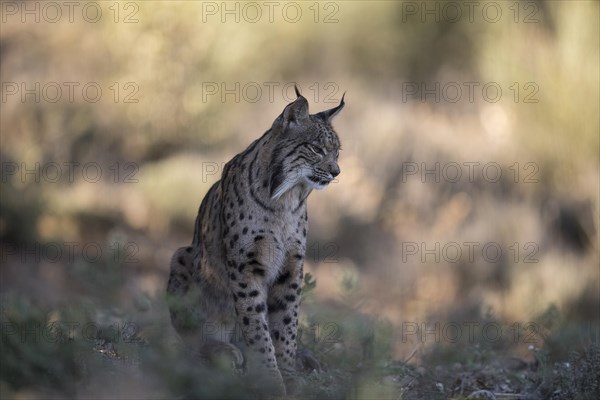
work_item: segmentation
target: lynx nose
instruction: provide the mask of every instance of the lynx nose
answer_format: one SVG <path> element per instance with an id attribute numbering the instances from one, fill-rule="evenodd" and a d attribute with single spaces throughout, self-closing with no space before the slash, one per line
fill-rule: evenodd
<path id="1" fill-rule="evenodd" d="M 337 164 L 333 164 L 330 169 L 330 171 L 331 175 L 335 178 L 336 177 L 340 174 L 340 169 L 338 165 Z"/>

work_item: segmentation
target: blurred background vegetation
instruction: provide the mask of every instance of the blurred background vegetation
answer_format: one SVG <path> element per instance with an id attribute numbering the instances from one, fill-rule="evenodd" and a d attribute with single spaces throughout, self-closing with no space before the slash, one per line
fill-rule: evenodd
<path id="1" fill-rule="evenodd" d="M 306 269 L 317 282 L 303 305 L 301 345 L 316 354 L 326 372 L 308 377 L 332 392 L 310 392 L 306 396 L 420 398 L 466 396 L 479 390 L 527 394 L 536 398 L 582 398 L 600 389 L 598 232 L 599 194 L 599 3 L 594 1 L 540 1 L 476 3 L 362 1 L 246 3 L 234 2 L 79 2 L 71 11 L 65 3 L 3 2 L 0 43 L 2 93 L 1 134 L 2 186 L 0 204 L 2 335 L 1 398 L 91 397 L 212 396 L 195 377 L 204 373 L 180 357 L 163 298 L 171 253 L 191 241 L 198 204 L 226 162 L 264 132 L 293 96 L 293 82 L 298 84 L 314 112 L 333 107 L 346 90 L 346 107 L 334 123 L 343 144 L 338 181 L 309 199 L 310 227 Z M 498 341 L 480 330 L 487 323 L 503 329 Z M 445 329 L 453 324 L 462 327 L 457 339 Z M 223 383 L 220 394 L 241 395 Z M 350 392 L 338 392 L 357 373 Z M 475 339 L 468 337 L 468 324 L 477 324 Z M 505 361 L 522 363 L 511 369 Z"/>

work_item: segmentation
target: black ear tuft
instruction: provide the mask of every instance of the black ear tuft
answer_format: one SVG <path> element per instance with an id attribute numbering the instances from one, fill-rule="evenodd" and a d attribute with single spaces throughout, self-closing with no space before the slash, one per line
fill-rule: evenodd
<path id="1" fill-rule="evenodd" d="M 317 114 L 316 115 L 326 122 L 328 122 L 344 108 L 345 104 L 344 98 L 346 92 L 344 92 L 339 105 L 337 107 L 327 110 L 321 112 Z"/>
<path id="2" fill-rule="evenodd" d="M 302 96 L 299 88 L 296 84 L 294 86 L 295 92 L 297 96 L 297 97 L 301 97 Z"/>

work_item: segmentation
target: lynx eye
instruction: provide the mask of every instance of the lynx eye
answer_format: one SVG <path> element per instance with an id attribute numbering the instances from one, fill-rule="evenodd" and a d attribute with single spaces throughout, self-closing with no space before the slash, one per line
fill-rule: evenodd
<path id="1" fill-rule="evenodd" d="M 321 148 L 311 144 L 310 144 L 307 146 L 309 150 L 310 150 L 315 154 L 321 156 L 327 155 L 326 154 L 326 152 L 322 149 Z"/>

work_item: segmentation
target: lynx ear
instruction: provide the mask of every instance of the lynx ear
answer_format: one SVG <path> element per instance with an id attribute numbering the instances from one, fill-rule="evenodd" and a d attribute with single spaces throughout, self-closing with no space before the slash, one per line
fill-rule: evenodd
<path id="1" fill-rule="evenodd" d="M 344 93 L 339 104 L 337 107 L 317 113 L 316 115 L 323 120 L 327 122 L 328 122 L 344 108 L 345 104 L 344 99 L 345 95 L 345 91 Z"/>
<path id="2" fill-rule="evenodd" d="M 309 119 L 308 103 L 306 99 L 302 96 L 296 88 L 298 98 L 287 106 L 286 107 L 283 112 L 283 125 L 284 129 L 285 129 L 296 124 L 301 124 Z"/>

